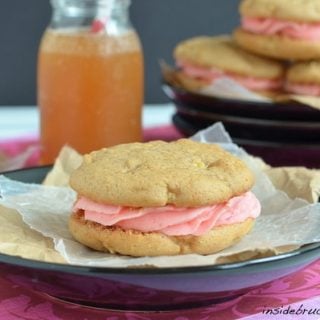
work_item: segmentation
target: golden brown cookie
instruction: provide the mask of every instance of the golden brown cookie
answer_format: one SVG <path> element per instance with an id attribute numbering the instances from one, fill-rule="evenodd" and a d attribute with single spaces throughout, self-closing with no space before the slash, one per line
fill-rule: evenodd
<path id="1" fill-rule="evenodd" d="M 116 227 L 106 227 L 94 222 L 85 220 L 82 213 L 73 213 L 69 222 L 69 228 L 75 239 L 87 246 L 95 250 L 133 256 L 149 256 L 172 255 L 186 254 L 190 253 L 207 254 L 213 253 L 219 251 L 236 243 L 245 235 L 250 231 L 254 223 L 253 219 L 246 219 L 244 222 L 216 227 L 211 230 L 207 233 L 201 236 L 170 236 L 157 232 L 151 232 L 145 233 L 133 230 L 126 230 Z"/>
<path id="2" fill-rule="evenodd" d="M 308 62 L 303 62 L 292 64 L 289 69 L 288 67 L 287 77 L 287 81 L 295 83 L 313 84 L 317 84 L 320 85 L 320 61 L 310 61 Z"/>
<path id="3" fill-rule="evenodd" d="M 235 196 L 242 194 L 250 189 L 253 184 L 253 175 L 242 161 L 216 145 L 196 142 L 184 139 L 173 142 L 156 141 L 145 143 L 122 144 L 85 155 L 83 164 L 71 174 L 70 185 L 78 194 L 94 201 L 108 204 L 135 207 L 157 207 L 172 204 L 179 207 L 195 207 L 224 202 Z"/>
<path id="4" fill-rule="evenodd" d="M 177 45 L 174 51 L 174 56 L 177 61 L 187 62 L 200 67 L 209 68 L 216 68 L 228 72 L 247 77 L 254 77 L 266 79 L 277 79 L 283 77 L 284 72 L 284 68 L 282 64 L 273 60 L 260 57 L 244 50 L 235 44 L 231 38 L 227 36 L 210 37 L 208 36 L 200 36 L 184 41 Z"/>
<path id="5" fill-rule="evenodd" d="M 316 96 L 320 96 L 320 61 L 310 61 L 308 62 L 303 62 L 292 64 L 287 73 L 286 82 L 285 87 L 287 92 L 299 95 Z"/>

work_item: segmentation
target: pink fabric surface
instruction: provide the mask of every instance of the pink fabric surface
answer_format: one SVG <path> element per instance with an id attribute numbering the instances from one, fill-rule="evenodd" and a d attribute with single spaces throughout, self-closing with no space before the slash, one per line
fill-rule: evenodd
<path id="1" fill-rule="evenodd" d="M 27 159 L 23 167 L 30 167 L 38 165 L 40 153 L 39 138 L 36 136 L 27 136 L 23 137 L 12 138 L 7 140 L 0 140 L 0 154 L 2 154 L 9 158 L 17 156 L 27 151 L 28 147 L 33 149 L 30 156 Z"/>
<path id="2" fill-rule="evenodd" d="M 320 286 L 319 282 L 320 270 L 320 260 L 307 268 L 294 274 L 261 286 L 233 300 L 219 304 L 195 309 L 174 311 L 162 313 L 150 312 L 120 312 L 108 310 L 100 310 L 67 303 L 60 301 L 38 292 L 34 292 L 18 285 L 13 284 L 4 279 L 0 279 L 0 319 L 12 320 L 21 319 L 35 320 L 42 319 L 54 320 L 73 319 L 100 320 L 104 319 L 113 320 L 164 320 L 168 319 L 183 320 L 198 320 L 221 319 L 229 320 L 245 318 L 256 320 L 267 319 L 283 319 L 284 315 L 277 314 L 277 310 L 297 309 L 301 306 L 311 312 L 315 309 L 320 310 L 319 299 L 314 298 L 320 295 Z M 295 319 L 319 319 L 311 317 L 306 318 L 299 315 Z M 273 314 L 266 314 L 266 310 L 272 310 Z M 290 315 L 286 318 L 293 319 Z"/>
<path id="3" fill-rule="evenodd" d="M 2 153 L 8 157 L 14 157 L 19 155 L 27 150 L 27 148 L 33 147 L 33 151 L 31 155 L 27 160 L 24 167 L 30 167 L 38 165 L 39 161 L 40 151 L 39 138 L 36 136 L 27 136 L 23 137 L 12 138 L 8 140 L 0 140 L 0 154 Z M 144 130 L 144 141 L 159 140 L 170 141 L 183 137 L 172 125 L 165 125 L 156 127 L 148 128 Z"/>

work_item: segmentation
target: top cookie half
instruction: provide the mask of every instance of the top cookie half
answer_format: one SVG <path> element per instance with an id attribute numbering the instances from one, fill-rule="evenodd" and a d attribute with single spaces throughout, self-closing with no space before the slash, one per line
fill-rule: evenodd
<path id="1" fill-rule="evenodd" d="M 197 37 L 186 40 L 178 44 L 174 51 L 174 56 L 177 61 L 181 61 L 193 64 L 194 65 L 207 68 L 217 68 L 232 73 L 244 76 L 255 77 L 267 79 L 282 78 L 284 71 L 284 69 L 282 64 L 274 60 L 258 56 L 242 49 L 228 36 L 218 36 L 214 37 L 204 36 Z"/>
<path id="2" fill-rule="evenodd" d="M 181 139 L 174 142 L 155 141 L 147 143 L 140 143 L 124 144 L 100 150 L 84 156 L 83 164 L 71 174 L 70 185 L 78 194 L 97 202 L 112 205 L 139 207 L 157 207 L 172 204 L 179 207 L 194 207 L 222 203 L 249 190 L 253 184 L 253 177 L 250 171 L 242 161 L 216 145 L 200 143 L 185 139 Z"/>

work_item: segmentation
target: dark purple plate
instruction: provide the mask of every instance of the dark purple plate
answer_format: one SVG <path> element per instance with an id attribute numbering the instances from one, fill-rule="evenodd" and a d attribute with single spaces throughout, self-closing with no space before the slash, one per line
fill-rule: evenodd
<path id="1" fill-rule="evenodd" d="M 192 108 L 200 111 L 211 112 L 218 114 L 237 116 L 251 118 L 278 120 L 288 121 L 286 120 L 307 121 L 320 121 L 320 110 L 294 102 L 278 103 L 256 102 L 222 98 L 214 97 L 198 93 L 191 92 L 184 89 L 173 86 L 165 82 L 163 84 L 163 89 L 166 94 L 177 107 Z"/>
<path id="2" fill-rule="evenodd" d="M 204 126 L 208 126 L 216 122 L 222 122 L 230 135 L 238 138 L 254 140 L 261 140 L 277 142 L 312 143 L 320 143 L 320 121 L 288 121 L 264 119 L 252 118 L 235 116 L 216 113 L 203 111 L 192 107 L 188 107 L 177 105 L 177 112 L 190 122 Z"/>
<path id="3" fill-rule="evenodd" d="M 0 254 L 0 275 L 9 281 L 63 300 L 90 306 L 123 310 L 164 310 L 185 309 L 217 303 L 237 297 L 252 288 L 300 270 L 320 257 L 320 243 L 305 246 L 298 250 L 276 256 L 234 263 L 200 267 L 165 268 L 158 269 L 145 267 L 128 269 L 88 267 L 41 262 L 8 255 Z M 42 181 L 50 167 L 40 167 L 38 168 L 28 169 L 5 173 L 7 177 L 25 182 L 38 183 Z"/>
<path id="4" fill-rule="evenodd" d="M 233 130 L 234 128 L 225 123 L 224 123 L 229 133 L 231 133 L 234 142 L 245 149 L 249 153 L 255 156 L 260 157 L 269 164 L 273 166 L 304 166 L 310 168 L 320 168 L 320 142 L 298 143 L 294 141 L 275 141 L 261 140 L 257 139 L 257 134 L 254 134 L 253 139 L 245 138 L 243 132 L 237 137 L 237 130 Z M 180 113 L 176 113 L 173 117 L 173 122 L 176 128 L 184 135 L 188 137 L 207 127 L 213 123 L 212 121 L 206 122 L 194 121 L 194 118 L 190 118 Z M 265 140 L 273 136 L 274 132 L 271 130 L 264 135 Z"/>

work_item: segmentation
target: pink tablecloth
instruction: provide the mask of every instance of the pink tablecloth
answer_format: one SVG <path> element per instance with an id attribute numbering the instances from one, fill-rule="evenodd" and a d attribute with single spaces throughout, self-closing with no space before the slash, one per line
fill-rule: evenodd
<path id="1" fill-rule="evenodd" d="M 14 138 L 7 140 L 0 140 L 0 152 L 9 157 L 15 157 L 22 153 L 27 151 L 28 148 L 32 148 L 32 151 L 24 163 L 24 167 L 29 167 L 34 166 L 38 164 L 39 160 L 40 151 L 39 140 L 37 136 L 29 136 L 23 137 Z M 174 127 L 170 125 L 156 127 L 144 130 L 144 140 L 148 141 L 160 139 L 166 141 L 170 141 L 183 137 Z"/>
<path id="2" fill-rule="evenodd" d="M 320 261 L 297 273 L 262 286 L 232 301 L 197 309 L 166 313 L 137 313 L 127 312 L 123 313 L 114 311 L 90 309 L 82 306 L 78 306 L 58 301 L 40 293 L 34 292 L 27 289 L 0 279 L 0 320 L 25 319 L 31 320 L 46 319 L 50 320 L 71 319 L 91 319 L 98 320 L 102 319 L 115 320 L 128 319 L 126 320 L 165 319 L 185 320 L 192 319 L 200 320 L 221 319 L 232 319 L 247 318 L 260 320 L 269 319 L 283 319 L 289 307 L 299 312 L 294 316 L 288 315 L 286 319 L 320 319 L 320 299 L 315 298 L 320 296 Z M 37 165 L 39 157 L 38 137 L 26 137 L 26 138 L 0 142 L 0 151 L 11 157 L 16 156 L 31 146 L 34 146 L 33 152 L 26 162 L 26 166 Z M 171 140 L 182 137 L 172 126 L 167 126 L 145 130 L 145 141 L 158 139 Z"/>
<path id="3" fill-rule="evenodd" d="M 320 299 L 315 299 L 315 297 L 320 296 L 320 261 L 293 275 L 278 280 L 262 286 L 234 300 L 216 305 L 200 308 L 181 311 L 182 310 L 163 313 L 121 312 L 93 309 L 66 303 L 56 300 L 37 292 L 33 292 L 20 286 L 9 283 L 0 278 L 0 319 L 7 320 L 21 319 L 36 320 L 42 319 L 51 320 L 73 319 L 100 320 L 104 319 L 113 320 L 145 320 L 149 319 L 156 320 L 165 320 L 169 319 L 182 320 L 199 320 L 222 319 L 227 320 L 244 318 L 248 317 L 255 320 L 274 319 L 290 319 L 308 320 L 320 318 Z M 286 310 L 291 310 L 294 309 L 298 312 L 296 316 L 290 315 L 284 318 Z M 302 310 L 306 310 L 303 315 Z"/>

